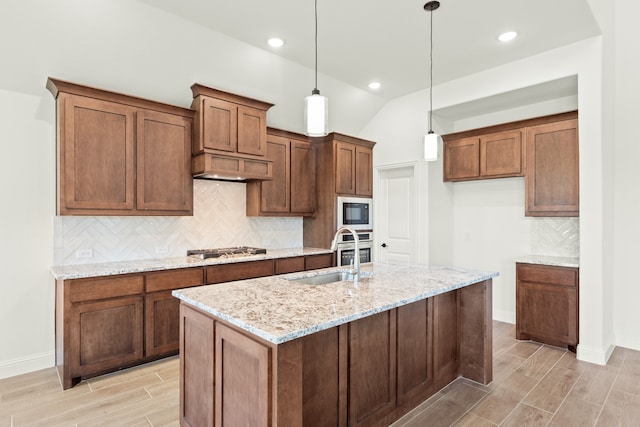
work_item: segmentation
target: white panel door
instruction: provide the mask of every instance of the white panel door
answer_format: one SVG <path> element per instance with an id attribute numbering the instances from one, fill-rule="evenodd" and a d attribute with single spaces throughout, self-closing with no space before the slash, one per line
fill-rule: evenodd
<path id="1" fill-rule="evenodd" d="M 377 260 L 385 262 L 415 262 L 417 258 L 417 251 L 415 177 L 416 173 L 414 165 L 389 168 L 382 168 L 378 169 L 379 181 L 379 193 L 375 203 L 377 215 L 376 240 L 379 245 L 377 252 L 378 256 Z"/>

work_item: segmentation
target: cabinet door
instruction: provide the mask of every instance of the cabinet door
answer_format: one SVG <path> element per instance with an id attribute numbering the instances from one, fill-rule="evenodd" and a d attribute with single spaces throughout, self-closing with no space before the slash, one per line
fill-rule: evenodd
<path id="1" fill-rule="evenodd" d="M 243 106 L 238 106 L 237 119 L 237 151 L 238 153 L 262 156 L 266 155 L 266 111 L 256 109 Z"/>
<path id="2" fill-rule="evenodd" d="M 137 119 L 137 209 L 149 211 L 166 211 L 184 214 L 193 214 L 193 185 L 191 171 L 192 120 L 188 118 L 164 113 L 149 111 L 138 111 Z"/>
<path id="3" fill-rule="evenodd" d="M 353 195 L 356 191 L 355 184 L 355 175 L 356 159 L 355 146 L 347 143 L 337 142 L 335 149 L 335 167 L 336 193 L 341 194 Z"/>
<path id="4" fill-rule="evenodd" d="M 206 283 L 211 284 L 269 276 L 274 274 L 273 260 L 262 260 L 260 261 L 253 261 L 238 263 L 225 264 L 209 266 L 206 269 Z"/>
<path id="5" fill-rule="evenodd" d="M 373 420 L 378 420 L 395 409 L 396 397 L 396 342 L 395 311 L 391 310 L 354 321 L 349 324 L 349 364 L 348 417 L 350 426 L 365 425 Z"/>
<path id="6" fill-rule="evenodd" d="M 88 303 L 74 304 L 71 309 L 69 316 L 70 327 L 71 377 L 87 375 L 91 375 L 135 362 L 143 357 L 143 308 L 144 304 L 142 296 L 132 296 Z"/>
<path id="7" fill-rule="evenodd" d="M 479 143 L 479 139 L 475 137 L 446 142 L 444 146 L 444 181 L 462 180 L 472 178 L 476 178 L 480 176 Z"/>
<path id="8" fill-rule="evenodd" d="M 203 97 L 202 112 L 201 134 L 202 143 L 204 148 L 233 152 L 237 152 L 238 142 L 238 109 L 236 104 L 229 102 L 213 98 Z"/>
<path id="9" fill-rule="evenodd" d="M 578 123 L 577 119 L 530 127 L 526 129 L 527 141 L 526 168 L 525 184 L 526 188 L 526 216 L 579 216 L 579 174 L 578 141 Z"/>
<path id="10" fill-rule="evenodd" d="M 290 194 L 291 202 L 290 204 L 292 213 L 314 213 L 316 204 L 316 193 L 315 154 L 309 142 L 303 141 L 291 140 L 291 155 Z"/>
<path id="11" fill-rule="evenodd" d="M 356 146 L 355 149 L 355 156 L 356 160 L 355 165 L 355 194 L 361 196 L 372 196 L 372 149 L 366 147 Z"/>
<path id="12" fill-rule="evenodd" d="M 267 158 L 273 161 L 273 179 L 261 182 L 261 211 L 268 213 L 288 213 L 290 210 L 290 180 L 291 182 L 290 169 L 291 162 L 290 153 L 290 144 L 288 139 L 277 136 L 269 135 L 267 141 Z"/>
<path id="13" fill-rule="evenodd" d="M 69 214 L 90 215 L 99 213 L 103 210 L 110 210 L 115 213 L 131 211 L 134 207 L 135 158 L 134 143 L 134 109 L 125 105 L 103 101 L 91 98 L 60 93 L 58 107 L 59 153 L 59 199 L 58 210 L 59 214 Z"/>
<path id="14" fill-rule="evenodd" d="M 522 149 L 522 133 L 519 129 L 515 131 L 503 132 L 488 135 L 480 137 L 480 177 L 486 177 L 523 176 Z"/>
<path id="15" fill-rule="evenodd" d="M 171 291 L 163 291 L 145 295 L 145 356 L 151 356 L 178 351 L 179 345 L 179 310 L 180 304 L 179 300 L 171 295 Z"/>
<path id="16" fill-rule="evenodd" d="M 575 288 L 525 282 L 519 282 L 517 288 L 517 331 L 519 339 L 533 339 L 556 346 L 577 345 L 577 293 Z"/>
<path id="17" fill-rule="evenodd" d="M 326 254 L 309 255 L 305 257 L 305 269 L 308 270 L 318 269 L 332 267 L 334 266 L 334 253 L 328 253 Z"/>

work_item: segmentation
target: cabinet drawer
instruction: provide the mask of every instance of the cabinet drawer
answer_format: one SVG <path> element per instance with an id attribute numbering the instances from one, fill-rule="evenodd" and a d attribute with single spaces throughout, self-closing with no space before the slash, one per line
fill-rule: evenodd
<path id="1" fill-rule="evenodd" d="M 194 286 L 203 285 L 204 283 L 204 270 L 201 268 L 190 268 L 188 269 L 183 269 L 166 271 L 154 273 L 150 273 L 146 275 L 146 292 L 153 292 L 165 290 L 170 290 Z"/>
<path id="2" fill-rule="evenodd" d="M 282 274 L 303 271 L 305 270 L 305 260 L 303 256 L 299 256 L 301 257 L 283 258 L 274 260 L 274 274 Z"/>
<path id="3" fill-rule="evenodd" d="M 114 276 L 95 278 L 70 280 L 70 291 L 69 295 L 71 303 L 104 299 L 131 295 L 142 294 L 144 291 L 144 279 L 143 275 L 133 275 L 121 277 Z"/>
<path id="4" fill-rule="evenodd" d="M 332 267 L 334 265 L 333 260 L 333 253 L 326 253 L 328 254 L 311 255 L 306 257 L 306 270 L 310 270 L 324 268 Z"/>
<path id="5" fill-rule="evenodd" d="M 210 284 L 261 277 L 273 275 L 273 260 L 264 260 L 262 261 L 241 262 L 237 263 L 227 264 L 206 267 L 206 283 Z"/>
<path id="6" fill-rule="evenodd" d="M 574 268 L 561 267 L 526 264 L 517 263 L 517 280 L 520 281 L 533 282 L 575 287 L 577 284 L 578 270 Z"/>

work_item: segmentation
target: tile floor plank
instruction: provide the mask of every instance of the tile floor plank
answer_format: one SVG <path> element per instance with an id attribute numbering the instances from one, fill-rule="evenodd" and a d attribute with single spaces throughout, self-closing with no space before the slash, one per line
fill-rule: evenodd
<path id="1" fill-rule="evenodd" d="M 548 412 L 530 406 L 525 404 L 521 403 L 512 413 L 502 425 L 506 427 L 535 427 L 544 426 L 551 420 L 552 414 Z"/>
<path id="2" fill-rule="evenodd" d="M 549 426 L 560 427 L 564 427 L 573 426 L 577 427 L 588 426 L 594 426 L 600 413 L 602 406 L 585 401 L 570 394 L 562 404 L 553 417 L 549 425 Z"/>
<path id="3" fill-rule="evenodd" d="M 534 389 L 530 393 L 522 402 L 537 408 L 553 413 L 558 409 L 582 374 L 574 370 L 563 368 L 553 367 Z"/>

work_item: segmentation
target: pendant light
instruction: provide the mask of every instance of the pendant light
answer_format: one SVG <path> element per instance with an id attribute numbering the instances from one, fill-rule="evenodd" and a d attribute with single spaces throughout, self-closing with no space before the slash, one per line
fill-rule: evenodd
<path id="1" fill-rule="evenodd" d="M 328 99 L 320 95 L 320 91 L 317 88 L 317 55 L 318 35 L 317 0 L 315 0 L 315 85 L 311 95 L 305 98 L 305 110 L 304 114 L 305 126 L 305 135 L 314 137 L 325 136 L 328 134 Z"/>
<path id="2" fill-rule="evenodd" d="M 429 102 L 428 125 L 429 129 L 427 134 L 423 138 L 423 159 L 426 161 L 434 161 L 438 159 L 438 147 L 441 141 L 441 136 L 432 131 L 432 97 L 433 75 L 433 11 L 439 8 L 441 2 L 437 1 L 429 1 L 424 6 L 424 10 L 430 12 L 430 39 L 429 62 L 429 74 L 430 78 L 429 89 Z"/>

